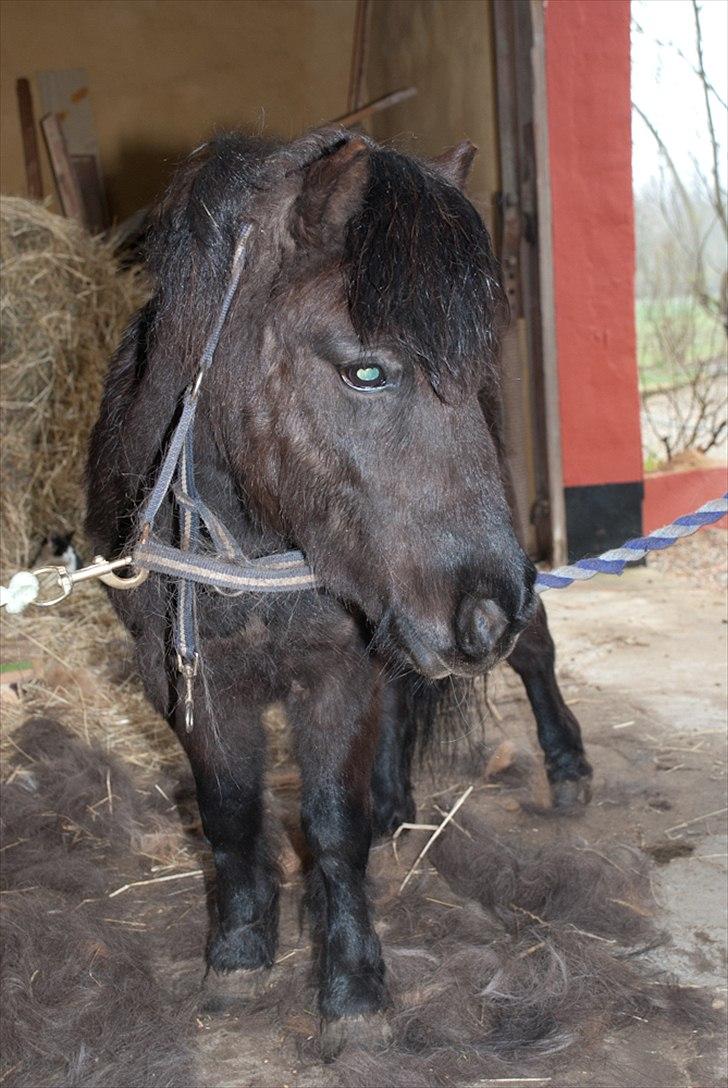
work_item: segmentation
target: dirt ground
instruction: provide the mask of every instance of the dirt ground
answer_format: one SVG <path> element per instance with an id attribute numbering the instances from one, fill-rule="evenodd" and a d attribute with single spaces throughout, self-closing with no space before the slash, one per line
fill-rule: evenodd
<path id="1" fill-rule="evenodd" d="M 707 532 L 652 560 L 649 567 L 629 571 L 621 578 L 601 578 L 547 598 L 549 617 L 559 651 L 559 673 L 567 698 L 580 719 L 595 770 L 595 799 L 582 820 L 583 833 L 592 843 L 616 838 L 635 843 L 656 858 L 654 884 L 673 943 L 659 955 L 687 983 L 716 987 L 716 1001 L 724 1000 L 726 987 L 727 801 L 726 792 L 726 654 L 725 535 L 721 530 Z"/>
<path id="2" fill-rule="evenodd" d="M 511 767 L 488 776 L 479 768 L 419 778 L 418 819 L 436 824 L 470 784 L 475 787 L 460 811 L 462 818 L 484 818 L 494 838 L 525 850 L 569 844 L 613 864 L 616 849 L 637 848 L 650 858 L 649 881 L 658 904 L 656 923 L 670 939 L 642 956 L 652 968 L 673 971 L 684 988 L 704 993 L 717 1016 L 725 1014 L 727 995 L 726 923 L 727 877 L 725 534 L 708 530 L 673 550 L 680 559 L 662 557 L 619 578 L 600 578 L 545 597 L 558 652 L 558 670 L 565 697 L 580 720 L 595 775 L 592 804 L 570 817 L 550 814 L 531 713 L 517 678 L 505 667 L 497 669 L 489 688 L 494 711 L 488 726 L 489 751 Z M 303 989 L 293 1008 L 282 1003 L 249 1023 L 244 1006 L 219 1004 L 199 997 L 206 923 L 204 879 L 210 868 L 181 756 L 175 775 L 137 783 L 136 793 L 153 795 L 170 823 L 162 832 L 150 826 L 143 851 L 127 864 L 117 856 L 106 880 L 104 921 L 133 934 L 167 993 L 196 1004 L 191 1024 L 189 1079 L 153 1081 L 211 1088 L 310 1088 L 354 1083 L 337 1077 L 337 1065 L 322 1066 L 312 1056 L 317 1024 L 311 992 Z M 699 1023 L 677 1029 L 635 1012 L 566 1048 L 559 1060 L 516 1059 L 475 1083 L 463 1069 L 428 1079 L 428 1084 L 503 1084 L 555 1088 L 714 1088 L 725 1083 L 726 1057 L 720 1030 L 703 1030 Z M 300 876 L 295 850 L 284 848 L 283 925 L 275 974 L 282 989 L 300 988 L 310 950 L 299 926 Z M 397 842 L 377 845 L 371 856 L 384 950 L 392 940 L 385 913 L 430 832 L 414 830 Z M 419 866 L 412 909 L 420 912 L 424 934 L 431 923 L 447 928 L 448 911 L 461 911 L 462 902 L 426 857 Z M 274 769 L 270 804 L 283 828 L 296 827 L 295 775 L 281 764 Z M 33 1085 L 32 1068 L 21 1061 L 3 1074 L 4 1085 Z M 79 1078 L 78 1083 L 116 1085 L 114 1074 L 101 1081 Z M 379 1088 L 382 1081 L 360 1076 L 356 1083 Z M 396 1083 L 419 1088 L 418 1080 L 401 1078 Z"/>

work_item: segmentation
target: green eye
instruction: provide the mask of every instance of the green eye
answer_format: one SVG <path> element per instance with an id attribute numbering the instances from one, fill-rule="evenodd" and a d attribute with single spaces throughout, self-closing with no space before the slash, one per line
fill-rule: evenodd
<path id="1" fill-rule="evenodd" d="M 344 368 L 341 372 L 342 380 L 351 388 L 361 391 L 366 391 L 381 388 L 387 384 L 387 377 L 382 367 L 376 365 L 368 366 L 351 366 Z"/>
<path id="2" fill-rule="evenodd" d="M 379 367 L 373 366 L 374 367 L 358 368 L 356 372 L 356 378 L 363 383 L 368 383 L 378 381 L 382 375 Z"/>

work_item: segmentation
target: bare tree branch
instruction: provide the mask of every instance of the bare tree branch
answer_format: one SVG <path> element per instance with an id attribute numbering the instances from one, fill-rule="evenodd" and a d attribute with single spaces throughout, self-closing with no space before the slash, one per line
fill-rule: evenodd
<path id="1" fill-rule="evenodd" d="M 695 25 L 696 45 L 698 60 L 698 72 L 703 90 L 707 122 L 710 139 L 712 158 L 713 192 L 713 204 L 716 215 L 723 228 L 724 234 L 728 240 L 728 219 L 725 196 L 720 183 L 720 151 L 716 133 L 707 78 L 704 65 L 702 28 L 700 18 L 700 9 L 696 0 L 692 0 L 692 5 Z"/>
<path id="2" fill-rule="evenodd" d="M 689 221 L 694 241 L 693 250 L 698 246 L 699 231 L 695 215 L 692 199 L 683 181 L 673 158 L 666 144 L 655 126 L 639 105 L 633 102 L 632 107 L 647 127 L 655 140 L 664 161 L 672 177 L 677 192 L 680 196 L 685 213 Z M 707 297 L 704 280 L 704 271 L 702 262 L 697 261 L 696 268 L 695 291 L 702 298 Z"/>
<path id="3" fill-rule="evenodd" d="M 663 135 L 637 102 L 632 106 L 656 143 L 662 165 L 661 182 L 637 200 L 638 256 L 641 307 L 640 314 L 641 395 L 646 440 L 670 462 L 683 451 L 696 450 L 705 453 L 723 444 L 728 426 L 727 396 L 728 364 L 720 322 L 728 334 L 728 276 L 724 248 L 717 239 L 728 240 L 727 193 L 721 182 L 721 150 L 715 112 L 728 109 L 708 78 L 705 68 L 703 28 L 699 0 L 691 0 L 697 64 L 673 43 L 655 42 L 660 48 L 675 51 L 701 86 L 708 153 L 686 155 L 690 164 L 681 174 L 682 160 L 674 157 Z M 635 20 L 632 25 L 637 33 L 645 33 Z"/>
<path id="4" fill-rule="evenodd" d="M 700 76 L 701 74 L 699 70 L 679 47 L 671 40 L 666 41 L 655 37 L 653 39 L 656 44 L 662 48 L 673 50 L 689 67 L 693 74 Z M 708 90 L 715 98 L 720 106 L 724 109 L 728 111 L 728 104 L 717 90 L 712 82 L 706 80 L 705 84 Z M 632 22 L 632 28 L 637 32 L 644 35 L 645 31 L 643 27 L 633 17 Z"/>
<path id="5" fill-rule="evenodd" d="M 682 200 L 686 212 L 690 220 L 693 231 L 697 236 L 697 227 L 693 210 L 692 201 L 690 196 L 667 146 L 653 123 L 637 103 L 633 101 L 632 107 L 651 133 L 665 162 L 672 177 L 676 188 Z"/>

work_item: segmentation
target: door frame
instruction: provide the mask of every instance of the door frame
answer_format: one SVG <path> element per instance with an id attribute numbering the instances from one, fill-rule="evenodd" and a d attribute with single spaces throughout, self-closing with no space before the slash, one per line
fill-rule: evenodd
<path id="1" fill-rule="evenodd" d="M 505 283 L 512 309 L 512 320 L 526 327 L 527 375 L 530 388 L 528 425 L 533 442 L 532 465 L 536 495 L 531 511 L 537 556 L 558 565 L 565 562 L 567 553 L 566 522 L 562 462 L 554 288 L 547 87 L 546 82 L 544 13 L 542 0 L 492 0 L 497 80 L 498 118 L 501 165 L 501 248 Z"/>

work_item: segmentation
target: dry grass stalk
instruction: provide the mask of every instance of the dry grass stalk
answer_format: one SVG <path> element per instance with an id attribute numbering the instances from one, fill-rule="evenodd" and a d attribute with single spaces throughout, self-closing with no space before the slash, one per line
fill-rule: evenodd
<path id="1" fill-rule="evenodd" d="M 411 878 L 415 873 L 420 862 L 428 852 L 430 848 L 452 820 L 457 812 L 467 800 L 474 788 L 471 784 L 455 803 L 451 809 L 445 816 L 441 823 L 435 830 L 419 853 L 399 886 L 399 892 L 401 893 Z"/>
<path id="2" fill-rule="evenodd" d="M 3 706 L 0 746 L 4 755 L 13 746 L 12 733 L 16 727 L 30 716 L 51 714 L 64 722 L 69 730 L 88 742 L 98 743 L 121 760 L 152 772 L 178 761 L 179 751 L 169 726 L 156 715 L 145 699 L 134 669 L 131 646 L 100 585 L 87 583 L 75 590 L 71 597 L 55 608 L 45 610 L 29 609 L 20 616 L 0 616 L 2 640 L 2 661 L 31 660 L 34 665 L 33 679 L 21 686 L 18 701 Z"/>

